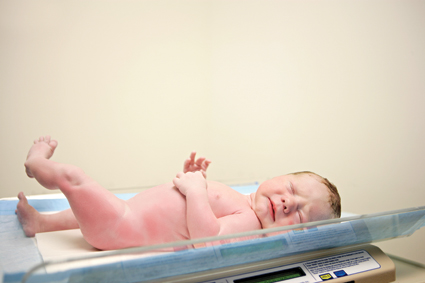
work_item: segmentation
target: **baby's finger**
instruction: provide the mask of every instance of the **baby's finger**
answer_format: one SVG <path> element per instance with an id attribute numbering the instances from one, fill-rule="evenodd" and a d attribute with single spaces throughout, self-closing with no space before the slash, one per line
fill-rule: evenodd
<path id="1" fill-rule="evenodd" d="M 202 164 L 201 169 L 202 167 L 202 170 L 206 171 L 211 162 L 210 160 L 205 160 Z"/>
<path id="2" fill-rule="evenodd" d="M 185 160 L 183 170 L 184 172 L 188 172 L 189 170 L 189 168 L 191 164 L 191 159 L 189 158 Z"/>
<path id="3" fill-rule="evenodd" d="M 182 184 L 182 180 L 181 179 L 176 177 L 176 178 L 173 179 L 173 184 L 176 188 L 180 190 L 181 184 Z"/>
<path id="4" fill-rule="evenodd" d="M 207 175 L 206 176 L 206 171 L 204 170 L 200 170 L 200 171 L 205 179 L 206 179 Z"/>
<path id="5" fill-rule="evenodd" d="M 200 167 L 201 167 L 206 158 L 205 157 L 202 157 L 198 158 L 198 159 L 195 164 Z"/>
<path id="6" fill-rule="evenodd" d="M 192 160 L 194 162 L 195 161 L 196 151 L 192 151 L 190 155 L 190 160 Z"/>
<path id="7" fill-rule="evenodd" d="M 194 163 L 195 161 L 196 151 L 192 151 L 189 158 L 185 161 L 184 166 L 184 171 L 187 172 L 191 170 L 190 168 Z"/>

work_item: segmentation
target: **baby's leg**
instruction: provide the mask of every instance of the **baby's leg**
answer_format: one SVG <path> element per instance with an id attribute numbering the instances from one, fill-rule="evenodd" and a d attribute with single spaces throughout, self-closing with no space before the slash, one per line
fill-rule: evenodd
<path id="1" fill-rule="evenodd" d="M 80 168 L 70 165 L 58 163 L 49 160 L 57 146 L 57 142 L 50 139 L 50 137 L 43 137 L 35 141 L 29 152 L 25 165 L 28 176 L 33 177 L 42 185 L 48 189 L 60 189 L 69 201 L 72 211 L 85 238 L 92 245 L 100 249 L 109 249 L 123 247 L 116 243 L 120 239 L 125 240 L 119 232 L 127 230 L 121 228 L 122 225 L 129 226 L 128 222 L 132 215 L 129 211 L 127 203 L 120 199 L 97 183 L 84 173 Z M 132 233 L 126 233 L 129 237 L 133 236 Z"/>
<path id="2" fill-rule="evenodd" d="M 57 213 L 51 214 L 41 214 L 30 205 L 29 204 L 24 194 L 21 191 L 18 195 L 19 201 L 17 208 L 16 213 L 20 222 L 21 223 L 26 236 L 30 237 L 34 237 L 36 233 L 45 232 L 64 230 L 80 228 L 79 227 L 78 223 L 71 209 L 68 209 Z"/>

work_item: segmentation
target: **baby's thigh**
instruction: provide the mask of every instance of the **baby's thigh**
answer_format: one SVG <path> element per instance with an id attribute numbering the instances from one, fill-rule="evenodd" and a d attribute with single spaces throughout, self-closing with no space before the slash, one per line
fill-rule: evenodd
<path id="1" fill-rule="evenodd" d="M 164 190 L 159 189 L 144 193 L 142 193 L 127 201 L 130 212 L 132 221 L 134 228 L 139 230 L 143 235 L 153 239 L 161 239 L 164 241 L 186 239 L 187 235 L 186 209 L 186 202 L 184 197 L 177 191 L 165 188 Z M 181 235 L 178 237 L 175 235 Z"/>

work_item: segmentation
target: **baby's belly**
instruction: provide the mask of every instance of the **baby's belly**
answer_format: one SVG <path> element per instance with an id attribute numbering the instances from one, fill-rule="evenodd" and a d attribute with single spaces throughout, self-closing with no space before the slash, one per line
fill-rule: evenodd
<path id="1" fill-rule="evenodd" d="M 127 202 L 134 216 L 135 228 L 140 232 L 140 236 L 142 241 L 141 245 L 149 245 L 189 239 L 189 235 L 187 227 L 186 216 L 186 202 L 185 198 L 170 182 L 141 192 Z"/>

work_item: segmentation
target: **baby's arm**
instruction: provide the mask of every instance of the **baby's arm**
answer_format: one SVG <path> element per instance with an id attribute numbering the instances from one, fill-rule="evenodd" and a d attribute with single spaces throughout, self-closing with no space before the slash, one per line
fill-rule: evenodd
<path id="1" fill-rule="evenodd" d="M 190 236 L 191 239 L 214 236 L 219 234 L 220 230 L 220 224 L 213 212 L 210 205 L 207 190 L 207 183 L 201 171 L 194 172 L 190 172 L 186 173 L 180 172 L 173 181 L 174 185 L 178 188 L 181 193 L 186 196 L 186 211 L 187 224 Z"/>

